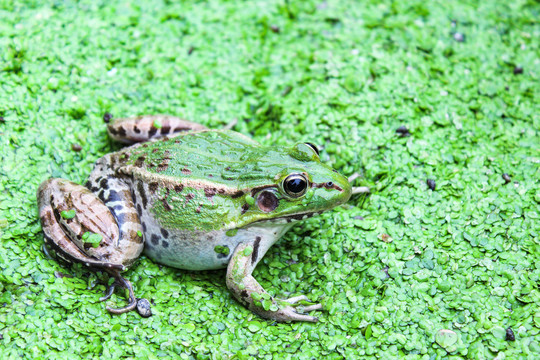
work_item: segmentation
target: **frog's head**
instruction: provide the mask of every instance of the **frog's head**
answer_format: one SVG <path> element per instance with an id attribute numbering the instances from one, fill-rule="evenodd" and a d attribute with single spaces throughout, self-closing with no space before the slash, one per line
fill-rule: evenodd
<path id="1" fill-rule="evenodd" d="M 351 186 L 348 179 L 326 164 L 321 162 L 318 149 L 312 143 L 300 143 L 290 148 L 268 148 L 266 155 L 258 160 L 259 166 L 263 167 L 267 175 L 266 184 L 252 187 L 250 196 L 252 204 L 246 212 L 246 216 L 243 220 L 248 223 L 258 222 L 286 223 L 307 218 L 333 208 L 348 201 L 351 195 Z"/>

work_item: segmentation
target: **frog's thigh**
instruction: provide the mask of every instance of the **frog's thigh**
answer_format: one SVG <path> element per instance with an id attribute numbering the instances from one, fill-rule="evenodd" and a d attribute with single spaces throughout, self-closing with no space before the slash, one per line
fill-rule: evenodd
<path id="1" fill-rule="evenodd" d="M 63 179 L 49 179 L 41 184 L 37 194 L 40 218 L 43 228 L 45 241 L 59 256 L 70 262 L 80 262 L 90 267 L 106 270 L 123 271 L 130 262 L 131 258 L 138 256 L 143 248 L 142 238 L 137 235 L 137 230 L 127 231 L 128 226 L 137 229 L 136 224 L 129 224 L 134 217 L 125 213 L 122 217 L 123 221 L 123 231 L 120 230 L 114 215 L 106 205 L 93 193 L 85 187 Z M 102 237 L 101 241 L 93 246 L 85 241 L 91 234 L 98 234 Z"/>
<path id="2" fill-rule="evenodd" d="M 242 243 L 237 246 L 232 256 L 227 269 L 227 286 L 239 302 L 246 306 L 255 313 L 264 318 L 282 322 L 297 321 L 302 321 L 315 322 L 319 319 L 315 317 L 298 313 L 294 306 L 298 301 L 309 300 L 304 296 L 300 296 L 286 300 L 279 300 L 272 298 L 256 280 L 251 274 L 259 261 L 264 255 L 271 244 L 264 244 L 260 243 L 260 237 L 257 237 L 254 242 Z M 322 307 L 318 304 L 314 306 L 306 307 L 304 311 L 318 310 Z M 272 308 L 265 310 L 262 303 L 270 301 Z"/>
<path id="3" fill-rule="evenodd" d="M 182 132 L 196 130 L 203 130 L 207 128 L 200 124 L 181 119 L 177 117 L 166 115 L 144 115 L 142 116 L 116 119 L 107 126 L 108 133 L 114 140 L 125 143 L 133 143 L 146 141 L 156 137 L 167 136 L 171 137 Z"/>

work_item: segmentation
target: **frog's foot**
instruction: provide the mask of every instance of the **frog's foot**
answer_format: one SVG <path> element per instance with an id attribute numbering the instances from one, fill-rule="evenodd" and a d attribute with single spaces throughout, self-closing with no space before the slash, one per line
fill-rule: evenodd
<path id="1" fill-rule="evenodd" d="M 308 312 L 321 309 L 323 305 L 317 304 L 297 308 L 297 304 L 302 301 L 310 301 L 305 295 L 293 297 L 286 300 L 278 300 L 270 296 L 254 278 L 251 274 L 260 258 L 261 258 L 269 247 L 260 245 L 255 252 L 253 246 L 257 247 L 257 244 L 245 243 L 237 246 L 234 253 L 231 258 L 227 271 L 227 285 L 239 302 L 243 304 L 255 313 L 264 318 L 282 322 L 298 321 L 317 322 L 317 318 L 313 316 L 302 314 L 300 312 Z"/>
<path id="2" fill-rule="evenodd" d="M 114 281 L 109 288 L 105 296 L 98 299 L 101 301 L 105 301 L 109 299 L 112 295 L 114 291 L 117 286 L 128 290 L 129 294 L 129 303 L 127 306 L 120 308 L 114 308 L 107 306 L 106 308 L 110 313 L 117 314 L 122 314 L 131 311 L 135 309 L 137 305 L 137 298 L 135 297 L 133 289 L 131 283 L 116 272 L 109 272 L 114 276 L 115 280 Z"/>
<path id="3" fill-rule="evenodd" d="M 206 127 L 200 124 L 181 119 L 177 117 L 166 115 L 145 115 L 141 116 L 126 118 L 118 118 L 111 122 L 107 126 L 107 130 L 111 138 L 117 141 L 129 144 L 146 141 L 151 139 L 165 136 L 172 137 L 186 131 L 204 130 Z"/>

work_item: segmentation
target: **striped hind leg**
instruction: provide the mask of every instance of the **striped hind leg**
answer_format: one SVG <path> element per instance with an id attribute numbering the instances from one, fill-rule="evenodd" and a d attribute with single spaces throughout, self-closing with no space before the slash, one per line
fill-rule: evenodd
<path id="1" fill-rule="evenodd" d="M 60 258 L 70 263 L 78 262 L 92 269 L 109 273 L 115 280 L 115 284 L 129 290 L 129 303 L 126 307 L 118 309 L 106 308 L 113 313 L 121 313 L 133 310 L 137 306 L 137 301 L 130 283 L 121 276 L 121 272 L 126 270 L 136 259 L 142 251 L 144 245 L 139 220 L 131 199 L 131 195 L 126 186 L 111 183 L 106 191 L 100 192 L 101 196 L 82 186 L 63 179 L 49 179 L 40 185 L 37 195 L 40 218 L 44 234 L 45 244 Z M 117 205 L 121 197 L 127 197 L 121 207 Z"/>
<path id="2" fill-rule="evenodd" d="M 177 117 L 166 115 L 145 115 L 141 116 L 126 118 L 117 118 L 107 125 L 107 130 L 111 138 L 117 141 L 129 144 L 146 141 L 155 138 L 165 136 L 172 137 L 182 132 L 189 131 L 203 130 L 207 128 L 200 124 L 181 119 Z"/>

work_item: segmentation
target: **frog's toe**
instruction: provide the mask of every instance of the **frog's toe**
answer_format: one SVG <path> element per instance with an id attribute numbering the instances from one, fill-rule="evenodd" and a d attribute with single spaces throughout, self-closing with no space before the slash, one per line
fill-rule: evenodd
<path id="1" fill-rule="evenodd" d="M 312 301 L 305 295 L 299 295 L 301 296 L 292 297 L 283 301 L 289 304 L 294 305 L 301 301 L 310 302 Z M 307 306 L 301 306 L 300 309 L 304 312 L 310 312 L 316 310 L 321 310 L 323 305 L 319 303 L 311 305 Z"/>
<path id="2" fill-rule="evenodd" d="M 275 315 L 274 320 L 287 322 L 292 321 L 317 322 L 319 318 L 312 316 L 298 313 L 296 308 L 291 306 L 287 306 L 277 311 Z"/>
<path id="3" fill-rule="evenodd" d="M 102 301 L 109 299 L 112 295 L 116 286 L 119 286 L 123 288 L 128 290 L 129 294 L 129 303 L 125 307 L 119 308 L 114 308 L 107 306 L 106 308 L 110 313 L 117 314 L 122 314 L 134 310 L 137 306 L 137 300 L 134 293 L 132 286 L 130 282 L 119 275 L 114 274 L 116 278 L 112 285 L 109 288 L 106 295 L 99 300 Z"/>
<path id="4" fill-rule="evenodd" d="M 106 292 L 105 296 L 102 297 L 98 300 L 101 301 L 105 301 L 109 299 L 112 295 L 114 292 L 116 285 L 116 284 L 114 281 L 109 287 Z"/>
<path id="5" fill-rule="evenodd" d="M 130 302 L 127 306 L 120 308 L 113 308 L 109 306 L 106 307 L 106 308 L 110 313 L 115 314 L 121 314 L 129 312 L 135 309 L 137 305 L 137 301 L 135 298 L 134 300 Z"/>
<path id="6" fill-rule="evenodd" d="M 299 295 L 301 296 L 292 297 L 288 299 L 284 300 L 286 302 L 290 304 L 295 304 L 300 301 L 310 301 L 308 297 L 305 295 Z"/>
<path id="7" fill-rule="evenodd" d="M 322 304 L 318 303 L 319 304 L 316 304 L 304 307 L 303 310 L 305 312 L 309 312 L 317 310 L 322 310 Z"/>

